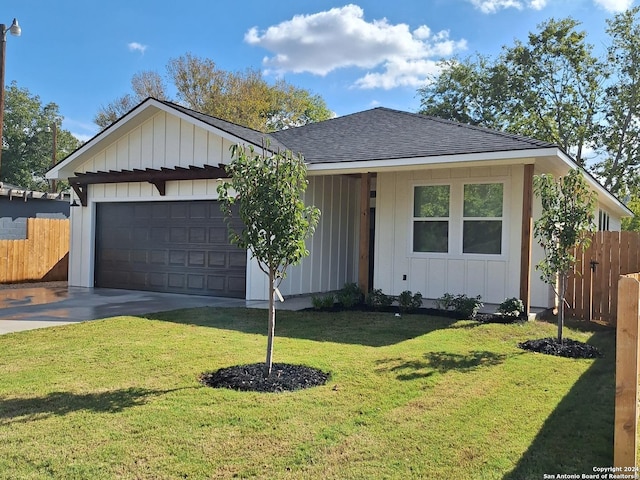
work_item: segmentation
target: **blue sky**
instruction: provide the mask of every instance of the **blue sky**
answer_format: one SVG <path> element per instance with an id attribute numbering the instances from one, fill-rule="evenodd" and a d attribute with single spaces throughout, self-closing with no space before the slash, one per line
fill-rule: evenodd
<path id="1" fill-rule="evenodd" d="M 187 53 L 212 59 L 222 69 L 236 71 L 251 68 L 261 69 L 269 81 L 281 78 L 323 97 L 332 111 L 342 115 L 378 106 L 414 111 L 420 107 L 416 90 L 434 70 L 437 59 L 454 55 L 497 54 L 503 44 L 512 45 L 515 39 L 525 40 L 528 32 L 547 19 L 570 16 L 580 21 L 589 34 L 588 39 L 600 52 L 606 47 L 605 19 L 636 4 L 639 0 L 361 0 L 352 3 L 329 0 L 197 0 L 179 2 L 163 0 L 65 0 L 54 2 L 47 0 L 5 0 L 1 22 L 8 26 L 15 16 L 23 29 L 20 38 L 7 35 L 5 80 L 27 89 L 44 103 L 55 102 L 65 118 L 64 127 L 83 140 L 99 132 L 92 120 L 99 107 L 130 91 L 130 79 L 136 72 L 154 70 L 164 75 L 169 60 Z"/>

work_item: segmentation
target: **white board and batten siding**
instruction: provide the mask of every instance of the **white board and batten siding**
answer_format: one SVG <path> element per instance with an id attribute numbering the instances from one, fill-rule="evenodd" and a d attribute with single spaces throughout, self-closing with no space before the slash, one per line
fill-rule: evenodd
<path id="1" fill-rule="evenodd" d="M 522 215 L 523 165 L 428 170 L 386 173 L 379 173 L 377 179 L 377 193 L 374 286 L 387 294 L 397 295 L 405 290 L 418 291 L 426 298 L 435 299 L 446 293 L 474 296 L 480 295 L 485 303 L 501 303 L 506 297 L 519 297 L 520 261 L 520 246 Z M 446 184 L 451 185 L 451 211 L 462 212 L 462 185 L 469 183 L 491 183 L 500 182 L 504 184 L 502 251 L 501 255 L 460 254 L 462 241 L 461 222 L 450 221 L 449 254 L 414 253 L 412 246 L 412 228 L 413 190 L 415 185 Z"/>
<path id="2" fill-rule="evenodd" d="M 290 267 L 288 275 L 280 289 L 284 295 L 290 295 L 337 290 L 348 281 L 353 281 L 357 271 L 358 215 L 358 179 L 344 176 L 311 177 L 305 200 L 321 209 L 322 216 L 317 230 L 307 244 L 311 254 L 298 266 Z M 231 159 L 230 148 L 233 142 L 183 119 L 163 112 L 159 112 L 96 154 L 75 171 L 82 173 L 113 170 L 152 169 L 227 164 Z M 90 185 L 88 189 L 88 206 L 72 208 L 69 284 L 73 286 L 93 287 L 94 277 L 96 203 L 104 202 L 131 202 L 197 200 L 217 200 L 218 180 L 167 181 L 166 194 L 162 197 L 151 183 L 142 182 Z M 249 259 L 247 270 L 247 300 L 262 300 L 269 297 L 266 276 L 259 268 L 256 261 Z"/>
<path id="3" fill-rule="evenodd" d="M 159 112 L 95 154 L 76 171 L 81 173 L 113 170 L 152 169 L 210 165 L 215 166 L 229 162 L 231 158 L 229 149 L 233 142 L 190 122 L 164 112 Z M 167 181 L 165 196 L 161 196 L 154 185 L 146 182 L 89 185 L 88 191 L 88 206 L 71 209 L 71 239 L 69 275 L 69 285 L 74 286 L 93 287 L 94 277 L 96 203 L 104 202 L 168 201 L 191 200 L 210 200 L 217 199 L 218 180 Z"/>
<path id="4" fill-rule="evenodd" d="M 359 180 L 353 177 L 336 175 L 334 176 L 309 176 L 309 185 L 305 195 L 305 203 L 316 206 L 321 212 L 320 220 L 314 235 L 307 242 L 307 247 L 310 253 L 299 265 L 289 267 L 287 276 L 278 288 L 284 296 L 335 291 L 343 287 L 345 283 L 356 281 L 358 268 L 359 214 Z M 256 262 L 252 261 L 248 266 L 247 279 L 247 299 L 268 300 L 268 278 L 259 268 Z"/>

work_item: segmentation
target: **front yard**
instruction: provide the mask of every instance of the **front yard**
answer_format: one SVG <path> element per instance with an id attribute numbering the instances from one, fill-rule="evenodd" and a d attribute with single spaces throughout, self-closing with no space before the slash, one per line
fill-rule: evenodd
<path id="1" fill-rule="evenodd" d="M 140 317 L 125 317 L 0 336 L 0 479 L 27 478 L 155 479 L 256 478 L 382 478 L 541 479 L 544 473 L 591 473 L 593 467 L 612 465 L 614 400 L 615 332 L 566 330 L 565 336 L 595 344 L 606 356 L 593 360 L 577 360 L 530 353 L 517 348 L 518 341 L 555 335 L 556 325 L 541 322 L 507 325 L 487 324 L 416 315 L 397 317 L 387 313 L 352 313 L 278 312 L 274 361 L 313 366 L 331 374 L 328 384 L 291 393 L 263 394 L 207 388 L 198 383 L 198 374 L 227 366 L 265 361 L 267 311 L 236 309 L 194 309 Z"/>

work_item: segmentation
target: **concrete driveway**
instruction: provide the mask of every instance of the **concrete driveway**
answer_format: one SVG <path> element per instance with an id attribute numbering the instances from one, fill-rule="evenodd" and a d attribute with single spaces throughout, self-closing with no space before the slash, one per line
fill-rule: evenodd
<path id="1" fill-rule="evenodd" d="M 45 286 L 39 285 L 0 289 L 0 334 L 103 318 L 124 315 L 138 315 L 178 309 L 207 306 L 228 307 L 262 307 L 265 302 L 256 302 L 250 303 L 242 299 L 237 299 L 124 290 L 58 286 Z"/>

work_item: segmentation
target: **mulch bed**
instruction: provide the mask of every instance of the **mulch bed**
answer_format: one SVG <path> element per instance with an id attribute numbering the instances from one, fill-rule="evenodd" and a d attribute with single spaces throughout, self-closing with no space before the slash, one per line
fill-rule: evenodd
<path id="1" fill-rule="evenodd" d="M 326 384 L 330 375 L 317 369 L 301 365 L 295 365 L 279 363 L 273 363 L 271 376 L 264 378 L 264 363 L 256 363 L 258 364 L 242 365 L 223 368 L 213 372 L 206 372 L 200 375 L 199 380 L 202 384 L 215 388 L 226 388 L 241 391 L 268 392 L 273 393 L 298 390 Z"/>
<path id="2" fill-rule="evenodd" d="M 557 338 L 543 338 L 545 339 L 529 340 L 518 344 L 518 347 L 526 350 L 549 355 L 553 355 L 571 358 L 597 358 L 602 357 L 602 353 L 594 346 L 570 339 L 563 339 L 562 343 L 558 342 Z"/>

